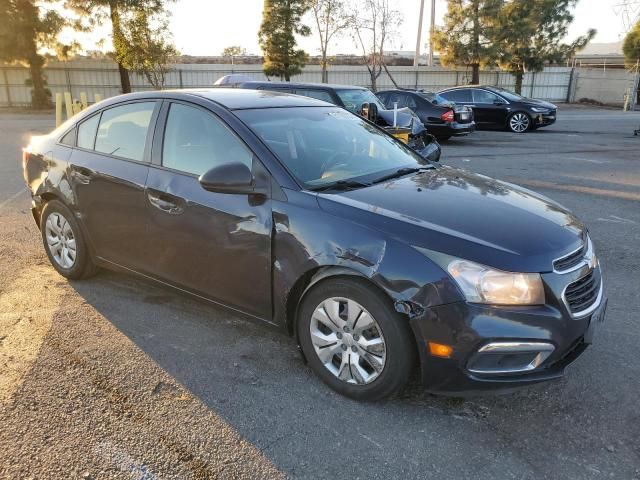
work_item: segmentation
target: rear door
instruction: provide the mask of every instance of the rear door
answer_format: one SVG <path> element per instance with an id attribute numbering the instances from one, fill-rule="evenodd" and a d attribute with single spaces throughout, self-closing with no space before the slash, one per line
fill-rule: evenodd
<path id="1" fill-rule="evenodd" d="M 213 167 L 232 162 L 241 162 L 251 168 L 257 181 L 270 178 L 259 160 L 255 159 L 252 151 L 221 118 L 202 106 L 182 102 L 165 102 L 158 126 L 158 134 L 154 140 L 152 164 L 145 187 L 148 232 L 150 238 L 145 256 L 151 275 L 180 287 L 265 319 L 271 318 L 271 236 L 272 222 L 270 198 L 253 194 L 227 194 L 204 191 L 197 178 Z"/>
<path id="2" fill-rule="evenodd" d="M 144 188 L 149 168 L 152 131 L 159 111 L 160 102 L 148 100 L 116 105 L 101 111 L 80 123 L 77 128 L 77 141 L 70 158 L 69 176 L 83 224 L 88 231 L 90 241 L 97 256 L 114 263 L 136 269 L 140 268 L 141 253 L 146 248 L 144 227 L 146 215 Z"/>

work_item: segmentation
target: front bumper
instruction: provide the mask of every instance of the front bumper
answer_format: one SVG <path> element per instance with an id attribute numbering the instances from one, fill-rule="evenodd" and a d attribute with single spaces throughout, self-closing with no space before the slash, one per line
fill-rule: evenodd
<path id="1" fill-rule="evenodd" d="M 557 115 L 557 111 L 553 111 L 549 113 L 533 113 L 533 120 L 536 127 L 541 127 L 550 125 L 556 122 Z"/>
<path id="2" fill-rule="evenodd" d="M 607 301 L 602 295 L 597 308 L 589 315 L 577 319 L 570 315 L 559 295 L 551 299 L 550 304 L 540 306 L 520 307 L 492 306 L 459 302 L 430 308 L 409 320 L 416 338 L 420 356 L 422 379 L 426 389 L 434 393 L 453 395 L 465 395 L 490 391 L 499 392 L 509 391 L 522 386 L 560 378 L 564 375 L 565 368 L 579 356 L 591 343 L 594 330 L 603 319 Z M 531 368 L 489 373 L 475 373 L 473 366 L 479 350 L 490 345 L 528 343 L 552 346 L 539 363 L 532 361 Z M 430 354 L 428 341 L 453 346 L 453 352 L 449 358 L 441 358 Z M 555 288 L 552 282 L 548 282 L 547 288 Z M 556 283 L 562 283 L 556 278 Z"/>

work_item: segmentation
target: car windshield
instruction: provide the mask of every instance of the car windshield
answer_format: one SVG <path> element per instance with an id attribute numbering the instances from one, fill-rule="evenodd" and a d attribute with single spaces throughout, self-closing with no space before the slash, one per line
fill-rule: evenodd
<path id="1" fill-rule="evenodd" d="M 450 105 L 454 102 L 452 102 L 443 97 L 438 94 L 431 92 L 418 92 L 419 95 L 435 105 Z"/>
<path id="2" fill-rule="evenodd" d="M 400 142 L 358 116 L 336 107 L 300 107 L 296 108 L 275 108 L 235 111 L 236 115 L 260 138 L 307 189 L 317 189 L 339 182 L 356 181 L 365 183 L 402 168 L 418 168 L 431 165 Z"/>
<path id="3" fill-rule="evenodd" d="M 376 104 L 379 110 L 385 110 L 386 108 L 377 96 L 370 91 L 365 89 L 338 89 L 336 92 L 338 96 L 344 104 L 345 108 L 354 113 L 358 113 L 362 108 L 363 103 Z"/>
<path id="4" fill-rule="evenodd" d="M 508 90 L 500 88 L 495 88 L 496 92 L 503 96 L 505 98 L 510 101 L 518 101 L 523 100 L 526 98 L 522 96 Z"/>

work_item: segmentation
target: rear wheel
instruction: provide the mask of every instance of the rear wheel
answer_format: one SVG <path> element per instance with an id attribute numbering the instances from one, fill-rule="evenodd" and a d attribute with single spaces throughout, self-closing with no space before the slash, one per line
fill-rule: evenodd
<path id="1" fill-rule="evenodd" d="M 415 347 L 407 319 L 398 314 L 380 293 L 371 286 L 360 280 L 345 278 L 323 280 L 306 294 L 301 303 L 297 325 L 300 345 L 311 367 L 320 378 L 337 392 L 354 399 L 371 401 L 381 399 L 398 391 L 408 382 L 415 354 Z"/>
<path id="2" fill-rule="evenodd" d="M 45 250 L 53 267 L 63 276 L 70 279 L 85 278 L 95 273 L 96 268 L 90 257 L 86 244 L 78 223 L 71 211 L 60 201 L 52 200 L 46 204 L 42 212 L 40 227 Z"/>
<path id="3" fill-rule="evenodd" d="M 523 133 L 527 131 L 530 127 L 532 123 L 531 119 L 527 113 L 523 112 L 515 112 L 509 117 L 507 125 L 508 129 L 512 132 L 517 133 Z"/>

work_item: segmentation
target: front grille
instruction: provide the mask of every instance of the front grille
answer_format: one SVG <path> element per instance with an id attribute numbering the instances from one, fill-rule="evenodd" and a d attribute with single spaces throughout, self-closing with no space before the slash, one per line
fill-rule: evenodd
<path id="1" fill-rule="evenodd" d="M 576 251 L 571 253 L 566 256 L 556 260 L 553 263 L 554 270 L 559 273 L 565 272 L 582 263 L 586 253 L 588 242 L 585 242 L 582 248 Z"/>
<path id="2" fill-rule="evenodd" d="M 568 285 L 565 290 L 564 297 L 570 310 L 574 314 L 582 312 L 592 306 L 597 301 L 600 284 L 595 269 L 590 271 L 587 275 Z"/>

